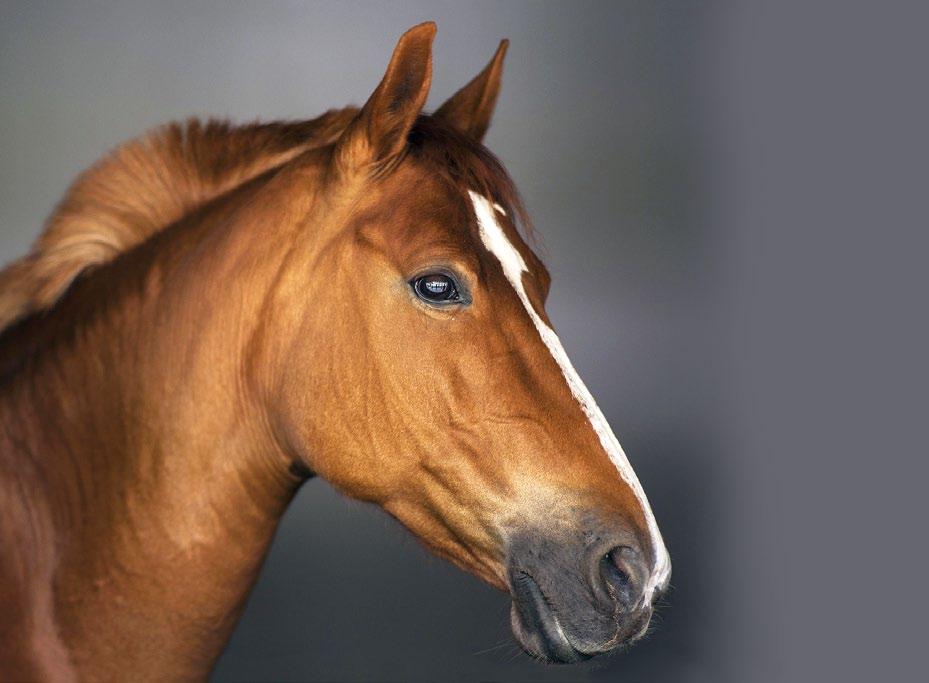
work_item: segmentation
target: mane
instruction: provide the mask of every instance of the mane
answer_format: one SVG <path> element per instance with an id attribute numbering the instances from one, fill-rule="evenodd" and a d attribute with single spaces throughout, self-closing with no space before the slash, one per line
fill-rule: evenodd
<path id="1" fill-rule="evenodd" d="M 146 240 L 201 205 L 309 149 L 334 143 L 359 110 L 352 107 L 331 111 L 311 121 L 259 123 L 235 126 L 225 121 L 191 119 L 184 123 L 170 123 L 120 146 L 82 173 L 66 192 L 28 254 L 0 271 L 0 333 L 31 314 L 50 309 L 78 276 L 88 270 L 108 262 Z M 531 225 L 518 192 L 499 160 L 483 145 L 433 117 L 422 114 L 411 131 L 408 151 L 464 191 L 472 189 L 494 199 L 519 223 L 528 236 L 532 235 Z"/>
<path id="2" fill-rule="evenodd" d="M 81 174 L 59 202 L 29 253 L 0 271 L 0 332 L 28 315 L 50 308 L 82 272 L 110 261 L 212 199 L 311 148 L 333 143 L 358 111 L 353 107 L 330 111 L 311 121 L 260 123 L 235 126 L 226 121 L 190 119 L 184 123 L 172 122 L 118 147 Z"/>

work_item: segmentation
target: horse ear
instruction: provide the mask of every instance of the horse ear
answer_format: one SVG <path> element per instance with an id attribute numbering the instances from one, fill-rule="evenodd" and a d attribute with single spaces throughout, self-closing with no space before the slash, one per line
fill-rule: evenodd
<path id="1" fill-rule="evenodd" d="M 452 96 L 436 111 L 434 116 L 448 123 L 461 132 L 479 141 L 483 139 L 489 126 L 500 89 L 504 59 L 509 40 L 503 39 L 492 59 L 476 77 Z"/>
<path id="2" fill-rule="evenodd" d="M 401 36 L 394 51 L 384 77 L 366 103 L 348 126 L 336 144 L 336 160 L 342 170 L 382 168 L 398 157 L 406 145 L 409 132 L 426 101 L 431 82 L 432 72 L 431 48 L 436 31 L 435 22 L 426 22 L 411 28 Z"/>

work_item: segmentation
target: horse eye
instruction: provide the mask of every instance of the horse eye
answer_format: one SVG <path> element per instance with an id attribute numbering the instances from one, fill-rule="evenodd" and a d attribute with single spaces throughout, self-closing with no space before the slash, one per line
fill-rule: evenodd
<path id="1" fill-rule="evenodd" d="M 423 276 L 416 278 L 413 283 L 414 290 L 419 297 L 425 301 L 433 303 L 438 302 L 456 302 L 461 300 L 456 284 L 453 278 L 444 274 L 437 273 Z"/>

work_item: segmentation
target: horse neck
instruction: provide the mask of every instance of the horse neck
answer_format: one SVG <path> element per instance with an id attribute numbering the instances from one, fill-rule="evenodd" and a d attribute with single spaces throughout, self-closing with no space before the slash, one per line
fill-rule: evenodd
<path id="1" fill-rule="evenodd" d="M 50 577 L 55 587 L 55 626 L 78 671 L 92 666 L 96 677 L 155 666 L 146 673 L 170 678 L 205 675 L 223 647 L 257 573 L 278 521 L 301 480 L 289 472 L 287 456 L 275 438 L 251 373 L 265 302 L 284 251 L 273 239 L 255 239 L 254 219 L 241 207 L 252 205 L 264 179 L 177 225 L 78 282 L 45 321 L 27 323 L 19 336 L 43 341 L 0 393 L 1 457 L 31 496 L 20 499 L 42 541 L 34 577 Z"/>

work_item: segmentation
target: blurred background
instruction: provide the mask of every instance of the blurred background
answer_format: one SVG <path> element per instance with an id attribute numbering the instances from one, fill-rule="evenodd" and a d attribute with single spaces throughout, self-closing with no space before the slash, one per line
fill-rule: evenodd
<path id="1" fill-rule="evenodd" d="M 757 2 L 47 2 L 0 2 L 0 261 L 23 255 L 71 180 L 105 151 L 159 123 L 198 114 L 236 120 L 310 118 L 332 107 L 363 103 L 380 78 L 399 34 L 422 20 L 437 20 L 432 109 L 483 67 L 502 37 L 511 38 L 501 99 L 486 143 L 506 164 L 532 213 L 554 281 L 548 310 L 573 360 L 618 434 L 650 499 L 674 561 L 673 586 L 647 640 L 616 656 L 570 668 L 538 665 L 520 653 L 509 632 L 509 598 L 431 556 L 381 511 L 340 497 L 321 479 L 307 483 L 283 522 L 243 618 L 215 672 L 216 681 L 277 680 L 765 681 L 911 679 L 921 650 L 925 529 L 927 335 L 925 288 L 927 171 L 926 12 L 919 3 Z"/>

